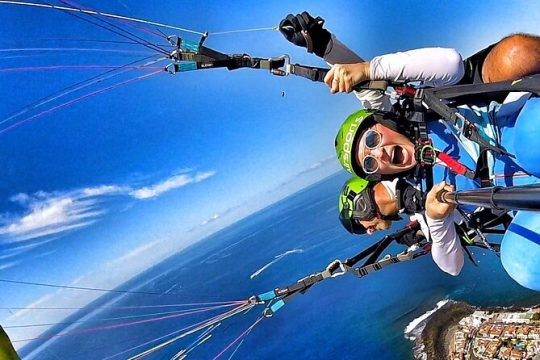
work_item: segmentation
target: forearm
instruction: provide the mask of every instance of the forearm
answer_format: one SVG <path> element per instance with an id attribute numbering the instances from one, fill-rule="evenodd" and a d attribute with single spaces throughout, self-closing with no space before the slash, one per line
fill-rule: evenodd
<path id="1" fill-rule="evenodd" d="M 374 58 L 370 61 L 370 80 L 385 80 L 399 82 L 418 81 L 422 81 L 424 86 L 442 86 L 455 84 L 464 76 L 464 66 L 461 56 L 455 49 L 445 48 L 422 48 L 397 53 L 378 56 Z"/>
<path id="2" fill-rule="evenodd" d="M 426 215 L 427 223 L 429 227 L 432 243 L 431 253 L 434 261 L 439 267 L 443 271 L 451 275 L 456 276 L 460 273 L 464 263 L 464 255 L 462 247 L 454 225 L 454 219 L 452 215 L 446 217 L 441 219 L 433 219 Z"/>
<path id="3" fill-rule="evenodd" d="M 361 62 L 365 61 L 362 58 L 346 46 L 337 39 L 334 34 L 332 34 L 329 43 L 328 43 L 324 57 L 324 60 L 331 65 L 338 64 L 348 64 Z"/>
<path id="4" fill-rule="evenodd" d="M 338 64 L 352 64 L 364 62 L 362 58 L 342 43 L 332 34 L 325 53 L 324 60 L 331 65 Z M 368 90 L 364 90 L 360 91 L 354 91 L 355 96 L 360 100 L 364 108 L 384 110 L 388 111 L 391 110 L 391 105 L 390 98 L 380 91 Z M 366 63 L 366 67 L 370 64 Z"/>

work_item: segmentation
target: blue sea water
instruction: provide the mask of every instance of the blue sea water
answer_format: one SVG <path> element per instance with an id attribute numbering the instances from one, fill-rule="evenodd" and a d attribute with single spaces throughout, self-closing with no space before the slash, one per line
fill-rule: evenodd
<path id="1" fill-rule="evenodd" d="M 98 319 L 156 313 L 157 309 L 118 309 L 127 306 L 157 305 L 193 302 L 238 300 L 292 283 L 308 274 L 323 270 L 330 261 L 350 257 L 382 236 L 351 236 L 343 230 L 337 221 L 337 194 L 347 176 L 341 174 L 330 177 L 237 223 L 178 253 L 122 286 L 123 289 L 161 293 L 168 292 L 160 296 L 133 294 L 108 294 L 67 320 L 85 322 L 67 329 L 82 334 L 36 341 L 22 349 L 21 354 L 29 359 L 51 360 L 64 359 L 103 359 L 170 333 L 208 317 L 201 314 L 88 333 L 83 329 L 119 323 L 112 321 L 103 322 Z M 403 332 L 409 322 L 434 307 L 437 302 L 446 298 L 463 301 L 480 306 L 530 305 L 540 303 L 540 294 L 521 287 L 506 275 L 497 256 L 485 250 L 473 250 L 474 255 L 479 263 L 477 268 L 468 262 L 459 277 L 453 277 L 439 271 L 429 255 L 410 262 L 397 264 L 362 279 L 349 275 L 329 280 L 315 286 L 305 294 L 296 297 L 271 318 L 265 319 L 249 334 L 234 355 L 235 359 L 405 359 L 412 357 L 412 343 L 404 338 Z M 213 332 L 212 338 L 189 354 L 188 359 L 212 359 L 261 315 L 261 307 L 225 322 Z M 144 359 L 168 359 L 195 339 L 196 335 L 174 343 Z M 125 359 L 151 347 L 155 342 L 112 358 Z M 394 244 L 387 252 L 397 253 L 403 249 Z M 60 333 L 67 328 L 58 326 L 48 333 Z M 252 278 L 250 276 L 272 261 L 271 265 Z M 220 358 L 229 359 L 234 347 Z"/>

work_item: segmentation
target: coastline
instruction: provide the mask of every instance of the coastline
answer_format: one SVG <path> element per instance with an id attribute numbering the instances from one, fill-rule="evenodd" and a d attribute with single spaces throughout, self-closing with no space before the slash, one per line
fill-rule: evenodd
<path id="1" fill-rule="evenodd" d="M 405 333 L 407 338 L 414 342 L 414 358 L 425 360 L 438 360 L 449 359 L 449 354 L 455 351 L 456 345 L 454 343 L 456 336 L 460 331 L 460 321 L 465 318 L 470 317 L 473 313 L 480 312 L 488 314 L 511 313 L 520 313 L 534 311 L 538 313 L 540 310 L 537 306 L 525 308 L 517 306 L 502 307 L 478 307 L 462 302 L 448 300 L 444 302 L 439 302 L 437 307 L 423 315 L 409 324 Z"/>
<path id="2" fill-rule="evenodd" d="M 424 347 L 424 351 L 428 360 L 435 360 L 446 359 L 451 345 L 448 341 L 453 334 L 452 329 L 455 331 L 459 322 L 461 319 L 474 313 L 477 308 L 465 303 L 453 301 L 449 301 L 432 315 L 428 320 L 422 332 L 421 337 Z"/>

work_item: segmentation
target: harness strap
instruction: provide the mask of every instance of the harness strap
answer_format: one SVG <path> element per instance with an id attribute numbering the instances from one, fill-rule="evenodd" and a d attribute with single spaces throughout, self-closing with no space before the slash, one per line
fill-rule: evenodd
<path id="1" fill-rule="evenodd" d="M 319 82 L 323 82 L 326 75 L 330 69 L 310 66 L 298 64 L 290 64 L 288 66 L 287 73 L 306 78 L 313 81 Z M 357 91 L 366 90 L 371 90 L 385 92 L 388 86 L 388 81 L 367 81 L 358 84 L 353 87 L 353 90 Z"/>
<path id="2" fill-rule="evenodd" d="M 427 89 L 426 91 L 440 99 L 458 99 L 465 96 L 483 94 L 491 94 L 496 95 L 502 93 L 523 91 L 535 93 L 535 94 L 540 96 L 540 74 L 536 74 L 516 80 L 505 81 L 485 84 L 478 84 L 456 85 Z"/>
<path id="3" fill-rule="evenodd" d="M 447 165 L 449 169 L 456 173 L 456 174 L 464 176 L 470 179 L 475 179 L 475 173 L 464 165 L 459 162 L 446 153 L 438 151 L 437 154 L 437 158 Z"/>
<path id="4" fill-rule="evenodd" d="M 514 158 L 515 156 L 498 146 L 492 145 L 483 138 L 479 133 L 475 125 L 458 112 L 442 102 L 441 99 L 436 96 L 429 90 L 433 89 L 422 89 L 420 95 L 423 101 L 428 108 L 434 111 L 450 124 L 466 138 L 478 144 L 482 148 L 490 150 L 497 154 L 509 156 Z"/>

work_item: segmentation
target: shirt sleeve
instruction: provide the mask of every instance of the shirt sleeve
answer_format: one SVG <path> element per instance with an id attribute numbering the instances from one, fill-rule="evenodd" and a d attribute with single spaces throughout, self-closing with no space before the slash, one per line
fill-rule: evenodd
<path id="1" fill-rule="evenodd" d="M 349 64 L 353 63 L 364 62 L 362 58 L 346 46 L 337 39 L 333 33 L 329 42 L 324 56 L 324 60 L 331 65 L 338 64 Z"/>
<path id="2" fill-rule="evenodd" d="M 447 48 L 423 48 L 374 57 L 370 62 L 370 78 L 373 80 L 386 80 L 398 82 L 422 81 L 422 85 L 431 87 L 451 85 L 460 81 L 464 74 L 464 66 L 461 55 L 455 49 Z"/>
<path id="3" fill-rule="evenodd" d="M 431 219 L 426 213 L 426 220 L 429 227 L 432 243 L 431 253 L 434 261 L 439 267 L 443 271 L 451 275 L 456 276 L 460 273 L 464 263 L 464 254 L 455 226 L 453 213 L 450 215 L 442 219 Z"/>

